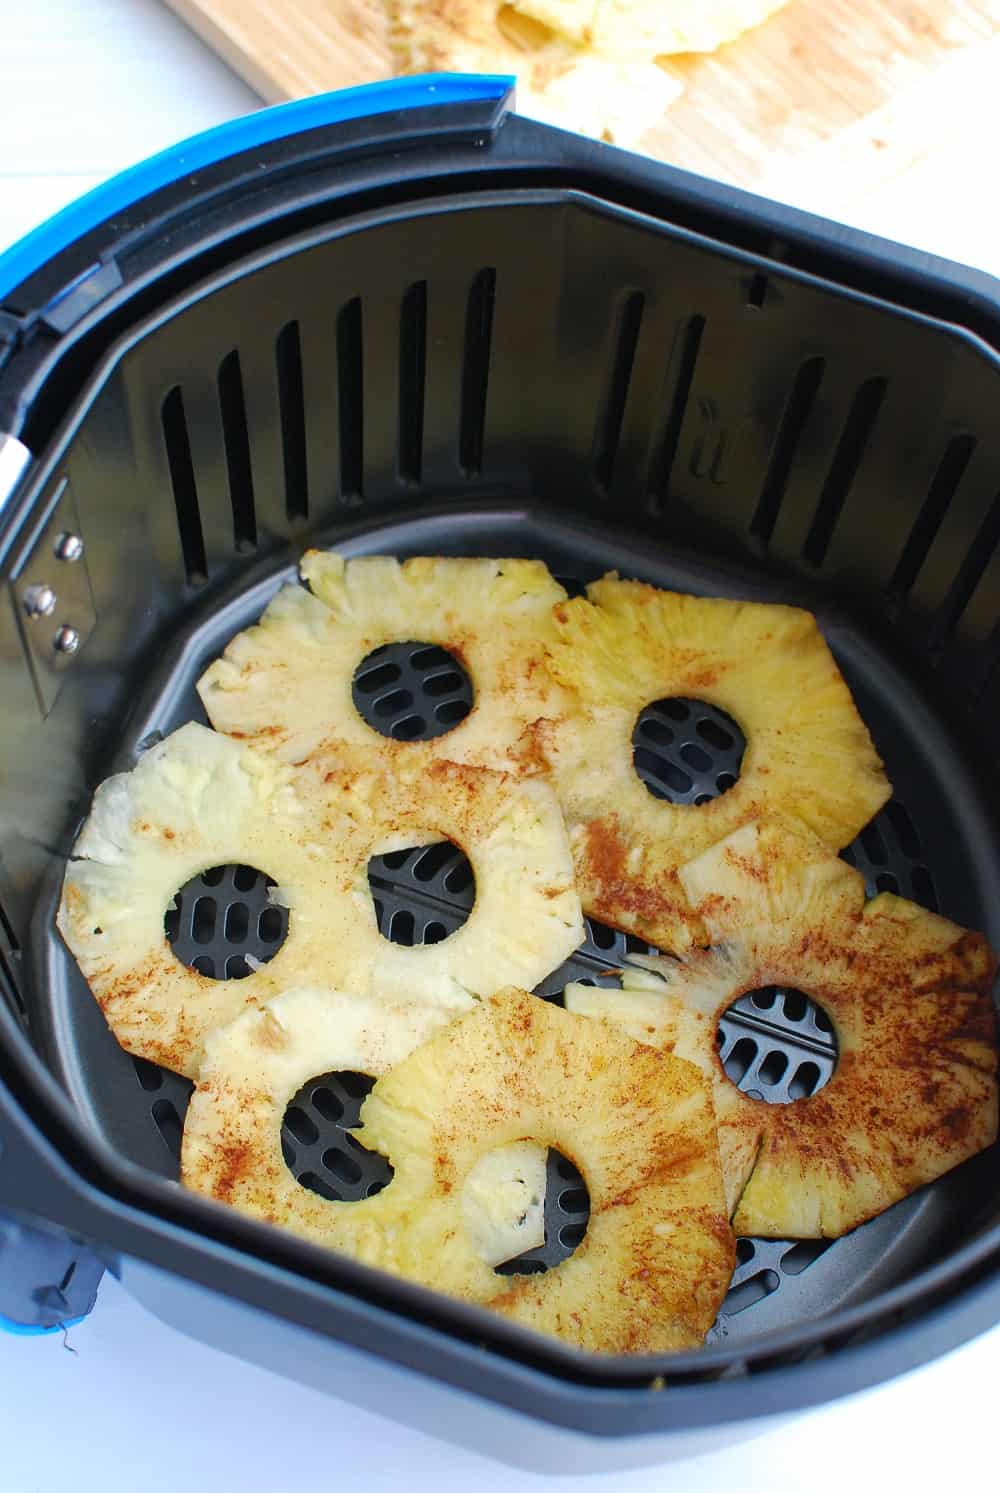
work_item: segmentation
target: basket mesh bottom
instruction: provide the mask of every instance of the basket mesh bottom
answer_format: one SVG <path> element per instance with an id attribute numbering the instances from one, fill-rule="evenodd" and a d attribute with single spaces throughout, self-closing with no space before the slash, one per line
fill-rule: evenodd
<path id="1" fill-rule="evenodd" d="M 799 991 L 773 988 L 747 993 L 723 1016 L 718 1033 L 725 1071 L 741 1089 L 768 1102 L 787 1102 L 820 1089 L 836 1068 L 836 1047 L 830 1023 L 820 1009 Z M 177 956 L 213 977 L 241 978 L 250 972 L 249 959 L 265 962 L 281 946 L 288 914 L 268 901 L 268 879 L 251 867 L 217 867 L 182 887 L 166 927 Z M 363 1148 L 352 1133 L 371 1080 L 355 1074 L 323 1074 L 310 1079 L 288 1107 L 282 1138 L 286 1161 L 301 1184 L 333 1199 L 357 1199 L 378 1191 L 392 1174 L 384 1158 Z M 637 720 L 634 738 L 636 769 L 653 794 L 678 802 L 702 802 L 725 791 L 736 780 L 745 742 L 737 725 L 724 713 L 700 701 L 673 699 L 651 703 Z M 355 701 L 365 720 L 386 735 L 406 740 L 436 735 L 468 714 L 473 694 L 462 666 L 445 651 L 414 641 L 385 647 L 365 658 L 355 678 Z M 462 925 L 473 905 L 475 890 L 470 866 L 458 847 L 445 842 L 378 858 L 370 863 L 369 876 L 380 932 L 406 945 L 439 941 Z M 842 854 L 863 873 L 869 893 L 892 889 L 936 910 L 934 886 L 913 824 L 903 804 L 894 799 Z M 832 1245 L 826 1242 L 740 1240 L 735 1276 L 719 1319 L 736 1317 L 798 1276 Z M 545 1245 L 500 1268 L 519 1272 L 543 1270 L 569 1256 L 584 1235 L 589 1208 L 584 1180 L 568 1160 L 549 1152 Z M 587 938 L 579 950 L 536 993 L 556 1001 L 570 980 L 616 986 L 615 971 L 628 953 L 650 951 L 641 940 L 587 919 Z M 139 1062 L 136 1066 L 163 1138 L 178 1152 L 189 1083 Z"/>

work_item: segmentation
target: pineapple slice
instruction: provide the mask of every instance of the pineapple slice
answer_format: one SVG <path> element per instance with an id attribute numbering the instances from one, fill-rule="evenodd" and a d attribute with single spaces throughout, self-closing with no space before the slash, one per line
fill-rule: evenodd
<path id="1" fill-rule="evenodd" d="M 610 575 L 588 587 L 588 596 L 557 605 L 554 612 L 559 637 L 549 648 L 550 670 L 573 696 L 573 707 L 557 720 L 541 720 L 528 730 L 523 747 L 526 758 L 550 768 L 570 829 L 584 911 L 668 950 L 681 951 L 706 937 L 701 919 L 692 909 L 678 875 L 681 864 L 757 817 L 799 820 L 834 849 L 847 844 L 892 792 L 866 729 L 812 615 L 797 609 L 670 593 Z M 703 805 L 675 804 L 653 798 L 633 770 L 632 733 L 644 706 L 664 697 L 696 697 L 720 706 L 739 722 L 747 741 L 740 779 L 728 792 Z"/>
<path id="2" fill-rule="evenodd" d="M 195 1078 L 208 1032 L 227 1024 L 246 1007 L 261 1004 L 286 986 L 327 975 L 337 958 L 337 869 L 317 836 L 318 801 L 309 806 L 289 767 L 192 723 L 145 752 L 132 772 L 114 776 L 101 785 L 66 870 L 57 924 L 120 1043 L 130 1052 Z M 253 865 L 273 878 L 283 901 L 293 904 L 287 938 L 272 960 L 243 980 L 213 980 L 182 964 L 173 953 L 164 933 L 164 916 L 180 886 L 212 866 L 230 863 Z"/>
<path id="3" fill-rule="evenodd" d="M 199 725 L 188 725 L 146 753 L 132 772 L 112 778 L 100 788 L 66 871 L 58 925 L 119 1041 L 130 1051 L 194 1078 L 207 1034 L 286 988 L 313 979 L 390 999 L 419 1000 L 461 1010 L 513 978 L 536 984 L 563 961 L 584 936 L 564 825 L 549 785 L 437 761 L 425 775 L 409 768 L 389 777 L 380 759 L 346 752 L 297 770 Z M 212 980 L 179 962 L 165 938 L 163 918 L 177 890 L 201 871 L 224 863 L 250 864 L 272 877 L 290 914 L 287 939 L 272 959 L 243 980 Z M 438 944 L 406 949 L 380 936 L 366 876 L 370 856 L 442 838 L 450 835 L 467 850 L 477 878 L 477 902 L 464 928 Z"/>
<path id="4" fill-rule="evenodd" d="M 570 991 L 567 1007 L 614 1021 L 647 1042 L 672 1048 L 715 1074 L 715 1103 L 727 1189 L 737 1233 L 767 1237 L 838 1237 L 995 1141 L 997 1135 L 996 1024 L 989 992 L 996 963 L 984 939 L 889 893 L 866 904 L 862 876 L 808 837 L 773 825 L 746 825 L 681 869 L 680 882 L 703 917 L 714 948 L 693 950 L 681 958 L 639 958 L 623 975 L 624 992 Z M 774 984 L 794 986 L 814 996 L 832 1020 L 840 1049 L 835 1075 L 820 1092 L 787 1105 L 769 1105 L 740 1093 L 723 1072 L 714 1041 L 719 1016 L 744 992 Z"/>
<path id="5" fill-rule="evenodd" d="M 389 1157 L 402 1184 L 397 1206 L 406 1223 L 394 1238 L 394 1269 L 412 1279 L 487 1306 L 511 1319 L 595 1352 L 640 1352 L 689 1348 L 701 1343 L 728 1288 L 734 1261 L 734 1239 L 728 1223 L 708 1083 L 696 1068 L 515 990 L 503 991 L 432 1038 L 378 1082 L 362 1108 L 360 1139 Z M 542 1275 L 499 1279 L 476 1255 L 462 1217 L 461 1186 L 485 1152 L 526 1138 L 557 1148 L 578 1166 L 590 1191 L 591 1212 L 587 1235 L 572 1257 Z"/>
<path id="6" fill-rule="evenodd" d="M 393 1004 L 332 990 L 301 987 L 278 995 L 262 1010 L 246 1010 L 231 1025 L 209 1035 L 199 1079 L 188 1110 L 182 1145 L 181 1180 L 190 1188 L 248 1214 L 278 1224 L 311 1241 L 347 1249 L 375 1265 L 391 1254 L 391 1230 L 384 1235 L 379 1222 L 386 1210 L 381 1193 L 360 1203 L 332 1203 L 297 1183 L 283 1160 L 281 1126 L 288 1103 L 309 1079 L 325 1072 L 348 1071 L 380 1077 L 432 1036 L 451 1016 L 429 1005 Z M 544 1242 L 545 1150 L 525 1142 L 490 1153 L 462 1201 L 475 1250 L 488 1265 L 500 1263 Z"/>
<path id="7" fill-rule="evenodd" d="M 343 915 L 338 984 L 393 999 L 464 1000 L 467 992 L 481 997 L 514 982 L 533 988 L 570 956 L 585 934 L 565 829 L 552 788 L 543 779 L 518 778 L 436 759 L 423 769 L 406 762 L 391 772 L 369 752 L 344 752 L 334 759 L 314 758 L 299 771 L 298 781 L 309 780 L 323 800 L 320 828 L 328 838 Z M 367 881 L 368 858 L 447 838 L 466 853 L 475 876 L 476 898 L 466 924 L 437 944 L 409 947 L 390 942 L 379 933 Z"/>
<path id="8" fill-rule="evenodd" d="M 540 716 L 556 713 L 562 696 L 545 669 L 543 643 L 554 635 L 551 607 L 566 595 L 540 561 L 416 557 L 402 563 L 384 555 L 346 560 L 339 553 L 310 551 L 302 559 L 301 574 L 312 590 L 293 584 L 279 590 L 257 625 L 237 635 L 198 682 L 198 690 L 213 726 L 294 762 L 302 762 L 327 744 L 349 743 L 396 761 L 424 765 L 442 759 L 505 770 L 516 768 L 515 745 L 525 727 Z M 363 721 L 352 700 L 352 682 L 358 664 L 377 647 L 407 640 L 443 646 L 466 666 L 476 695 L 470 713 L 449 732 L 427 741 L 394 741 L 382 735 Z"/>

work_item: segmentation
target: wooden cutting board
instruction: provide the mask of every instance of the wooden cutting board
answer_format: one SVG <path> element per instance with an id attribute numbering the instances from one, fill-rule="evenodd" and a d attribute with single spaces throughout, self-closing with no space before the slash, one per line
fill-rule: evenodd
<path id="1" fill-rule="evenodd" d="M 836 179 L 842 204 L 871 191 L 937 149 L 940 141 L 989 151 L 989 135 L 983 140 L 983 110 L 1000 126 L 994 94 L 1000 81 L 1000 0 L 791 0 L 786 9 L 713 55 L 675 58 L 660 63 L 685 86 L 683 94 L 639 142 L 646 153 L 728 182 L 782 194 L 783 183 L 807 182 L 814 169 Z M 166 0 L 169 5 L 269 103 L 391 76 L 392 65 L 383 0 Z M 988 190 L 989 166 L 985 157 L 983 187 Z"/>

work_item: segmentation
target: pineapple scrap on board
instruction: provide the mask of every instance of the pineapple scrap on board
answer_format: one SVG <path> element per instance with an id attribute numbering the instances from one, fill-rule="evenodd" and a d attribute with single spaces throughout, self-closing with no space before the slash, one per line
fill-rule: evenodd
<path id="1" fill-rule="evenodd" d="M 567 986 L 566 1009 L 619 1025 L 636 1039 L 669 1049 L 712 1076 L 727 1194 L 737 1235 L 784 1238 L 838 1237 L 991 1144 L 998 1134 L 996 1019 L 990 992 L 997 963 L 985 939 L 890 893 L 866 903 L 863 877 L 811 836 L 771 824 L 746 825 L 681 868 L 681 882 L 702 917 L 713 946 L 676 957 L 635 957 L 622 973 L 623 990 Z M 722 1069 L 715 1038 L 719 1019 L 739 995 L 772 985 L 792 986 L 815 999 L 832 1022 L 838 1045 L 837 1069 L 822 1090 L 786 1105 L 769 1104 L 741 1093 Z"/>
<path id="2" fill-rule="evenodd" d="M 376 753 L 344 750 L 296 769 L 204 726 L 188 724 L 150 749 L 131 770 L 101 784 L 66 870 L 57 924 L 117 1038 L 128 1051 L 195 1078 L 207 1034 L 293 985 L 321 982 L 392 1000 L 424 1001 L 457 1012 L 512 980 L 533 986 L 553 971 L 583 939 L 583 927 L 564 824 L 549 784 L 436 760 L 427 772 L 389 771 Z M 163 919 L 180 887 L 209 868 L 229 864 L 252 865 L 276 882 L 273 898 L 289 908 L 288 936 L 272 958 L 243 979 L 213 980 L 179 961 L 166 938 Z M 448 838 L 467 852 L 476 880 L 476 902 L 463 928 L 439 943 L 407 948 L 380 936 L 367 874 L 370 857 Z"/>
<path id="3" fill-rule="evenodd" d="M 527 729 L 522 747 L 526 762 L 549 771 L 568 824 L 584 911 L 668 951 L 681 951 L 706 938 L 701 914 L 691 905 L 679 875 L 680 866 L 745 823 L 764 817 L 800 821 L 833 849 L 846 845 L 888 799 L 892 789 L 846 684 L 812 614 L 797 608 L 675 593 L 609 574 L 587 587 L 587 595 L 555 605 L 556 638 L 547 645 L 549 667 L 571 705 L 560 717 L 539 720 Z M 721 796 L 702 804 L 675 804 L 652 796 L 634 770 L 632 737 L 638 715 L 648 705 L 667 696 L 705 700 L 727 711 L 744 731 L 746 746 L 738 782 Z"/>
<path id="4" fill-rule="evenodd" d="M 498 993 L 466 1016 L 438 1030 L 380 1077 L 362 1107 L 358 1141 L 388 1157 L 395 1175 L 379 1194 L 346 1206 L 307 1193 L 292 1180 L 281 1155 L 280 1130 L 286 1100 L 313 1072 L 344 1060 L 335 1023 L 324 1029 L 323 1042 L 306 1046 L 297 1038 L 295 1012 L 282 1007 L 280 1031 L 265 1033 L 266 1013 L 242 1018 L 247 1030 L 260 1030 L 255 1051 L 223 1035 L 213 1039 L 184 1139 L 184 1180 L 201 1192 L 406 1278 L 479 1304 L 592 1352 L 681 1350 L 701 1344 L 729 1285 L 736 1246 L 726 1211 L 709 1084 L 696 1067 L 514 989 Z M 540 1276 L 499 1277 L 477 1248 L 469 1226 L 469 1181 L 486 1158 L 525 1141 L 558 1149 L 578 1166 L 590 1191 L 591 1213 L 587 1233 L 572 1257 Z"/>
<path id="5" fill-rule="evenodd" d="M 710 52 L 762 23 L 788 4 L 791 0 L 516 0 L 515 10 L 547 26 L 558 35 L 590 48 L 603 57 L 626 60 L 696 52 Z"/>
<path id="6" fill-rule="evenodd" d="M 348 1071 L 378 1078 L 409 1055 L 450 1019 L 449 1013 L 434 1005 L 386 1002 L 333 990 L 300 987 L 282 992 L 262 1009 L 251 1009 L 208 1037 L 200 1073 L 187 1113 L 182 1144 L 181 1179 L 185 1186 L 289 1229 L 306 1239 L 370 1258 L 387 1244 L 378 1222 L 386 1207 L 375 1195 L 364 1202 L 331 1202 L 299 1183 L 285 1163 L 280 1132 L 286 1109 L 299 1090 L 319 1073 Z M 489 1152 L 467 1178 L 462 1198 L 466 1224 L 476 1253 L 490 1267 L 543 1244 L 546 1149 L 522 1140 Z"/>
<path id="7" fill-rule="evenodd" d="M 404 73 L 457 72 L 517 75 L 517 112 L 547 123 L 623 146 L 633 145 L 683 93 L 683 84 L 654 64 L 652 53 L 620 59 L 606 56 L 570 37 L 556 33 L 521 6 L 488 5 L 479 0 L 390 0 L 391 39 L 399 71 Z"/>
<path id="8" fill-rule="evenodd" d="M 388 555 L 345 559 L 340 553 L 311 550 L 301 560 L 302 581 L 280 589 L 257 624 L 239 633 L 198 681 L 198 690 L 213 727 L 299 763 L 325 746 L 344 742 L 371 749 L 400 763 L 425 764 L 440 759 L 509 771 L 516 770 L 515 744 L 525 727 L 537 717 L 559 712 L 561 695 L 545 668 L 544 644 L 554 633 L 551 607 L 567 595 L 541 561 L 518 559 L 414 557 L 402 562 Z M 376 648 L 401 641 L 442 646 L 467 668 L 475 694 L 471 712 L 448 732 L 428 740 L 392 741 L 363 721 L 353 702 L 352 685 L 357 666 Z"/>

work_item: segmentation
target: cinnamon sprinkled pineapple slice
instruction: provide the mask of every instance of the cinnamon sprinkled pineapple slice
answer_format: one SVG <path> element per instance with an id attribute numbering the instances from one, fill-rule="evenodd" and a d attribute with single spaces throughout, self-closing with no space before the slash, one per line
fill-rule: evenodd
<path id="1" fill-rule="evenodd" d="M 377 1083 L 362 1107 L 359 1140 L 387 1155 L 395 1168 L 407 1224 L 397 1239 L 394 1269 L 411 1278 L 468 1299 L 591 1351 L 638 1352 L 688 1348 L 701 1343 L 728 1288 L 734 1261 L 734 1242 L 726 1213 L 709 1084 L 694 1066 L 581 1019 L 520 990 L 502 991 L 431 1039 Z M 485 1153 L 524 1138 L 557 1149 L 576 1163 L 589 1189 L 591 1210 L 586 1236 L 573 1255 L 541 1276 L 498 1277 L 482 1265 L 462 1221 L 461 1184 Z"/>
<path id="2" fill-rule="evenodd" d="M 567 1008 L 618 1022 L 638 1038 L 671 1048 L 712 1072 L 721 1151 L 736 1233 L 768 1237 L 837 1237 L 992 1143 L 997 1136 L 996 1021 L 989 991 L 997 963 L 984 939 L 889 893 L 865 903 L 863 878 L 811 837 L 772 825 L 747 825 L 681 869 L 680 880 L 714 944 L 676 958 L 640 958 L 623 974 L 624 992 L 567 991 Z M 836 1071 L 822 1091 L 785 1105 L 770 1105 L 740 1093 L 722 1070 L 714 1040 L 719 1018 L 739 995 L 770 985 L 793 986 L 814 998 L 834 1023 L 839 1053 Z"/>
<path id="3" fill-rule="evenodd" d="M 417 557 L 402 562 L 384 555 L 346 559 L 338 553 L 313 551 L 303 557 L 300 574 L 311 589 L 293 583 L 280 589 L 257 624 L 238 634 L 198 681 L 198 690 L 213 726 L 292 762 L 303 762 L 325 745 L 349 744 L 376 751 L 389 762 L 423 767 L 439 759 L 509 771 L 518 768 L 514 747 L 525 727 L 538 717 L 556 712 L 561 696 L 545 667 L 544 644 L 555 635 L 551 609 L 566 594 L 539 560 Z M 450 730 L 430 740 L 397 741 L 380 734 L 363 720 L 352 699 L 352 683 L 359 664 L 378 647 L 407 641 L 444 647 L 468 670 L 475 698 L 470 713 Z"/>
<path id="4" fill-rule="evenodd" d="M 554 610 L 557 638 L 548 648 L 551 673 L 566 690 L 572 705 L 558 719 L 538 720 L 525 736 L 524 755 L 550 769 L 570 830 L 584 911 L 668 950 L 681 950 L 706 937 L 700 915 L 692 908 L 678 874 L 681 865 L 746 823 L 767 817 L 799 821 L 834 849 L 846 845 L 887 799 L 891 790 L 867 730 L 812 614 L 798 609 L 672 593 L 610 574 L 587 588 L 587 596 L 558 604 Z M 739 780 L 729 791 L 704 804 L 675 804 L 654 798 L 635 774 L 631 736 L 643 707 L 668 697 L 697 698 L 721 707 L 738 722 L 747 740 Z"/>
<path id="5" fill-rule="evenodd" d="M 281 1132 L 286 1108 L 303 1085 L 329 1071 L 351 1071 L 379 1078 L 447 1023 L 452 1014 L 438 1006 L 367 998 L 327 987 L 298 987 L 284 991 L 261 1009 L 250 1009 L 208 1037 L 205 1056 L 185 1122 L 182 1155 L 182 1181 L 188 1187 L 247 1214 L 279 1225 L 312 1242 L 343 1249 L 374 1265 L 391 1262 L 398 1223 L 394 1196 L 378 1193 L 359 1202 L 331 1201 L 298 1183 L 284 1160 Z M 463 1217 L 475 1252 L 490 1267 L 543 1243 L 546 1151 L 523 1141 L 489 1153 L 468 1180 L 462 1195 Z"/>

